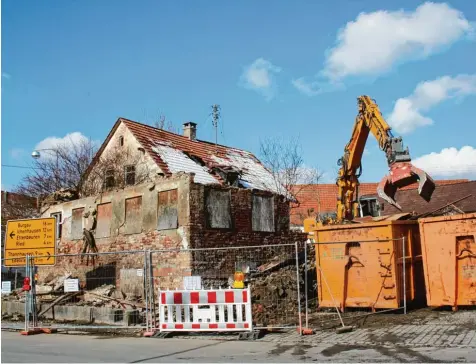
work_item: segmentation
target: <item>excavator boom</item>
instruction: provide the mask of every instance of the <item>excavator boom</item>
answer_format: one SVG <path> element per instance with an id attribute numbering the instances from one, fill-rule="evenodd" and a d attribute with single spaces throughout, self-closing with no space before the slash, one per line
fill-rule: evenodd
<path id="1" fill-rule="evenodd" d="M 391 132 L 391 128 L 383 118 L 377 105 L 370 97 L 365 95 L 358 98 L 358 106 L 359 112 L 354 127 L 351 139 L 345 148 L 344 155 L 337 164 L 341 165 L 337 182 L 339 189 L 337 208 L 337 223 L 346 220 L 352 220 L 357 214 L 359 204 L 358 199 L 358 178 L 361 172 L 361 160 L 369 132 L 376 138 L 380 148 L 385 152 L 390 173 L 382 179 L 377 188 L 377 193 L 381 198 L 399 209 L 402 207 L 395 201 L 396 191 L 400 188 L 419 182 L 418 193 L 428 202 L 435 188 L 435 184 L 431 177 L 422 170 L 412 165 L 408 148 L 404 149 L 401 137 L 394 137 Z"/>

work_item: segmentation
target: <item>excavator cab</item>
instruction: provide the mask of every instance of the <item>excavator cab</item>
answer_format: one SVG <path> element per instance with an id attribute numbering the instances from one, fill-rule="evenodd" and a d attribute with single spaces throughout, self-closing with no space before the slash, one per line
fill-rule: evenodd
<path id="1" fill-rule="evenodd" d="M 404 149 L 401 137 L 395 138 L 391 137 L 389 145 L 386 146 L 387 161 L 389 165 L 390 173 L 382 179 L 377 188 L 377 194 L 383 199 L 400 210 L 403 208 L 395 201 L 395 195 L 397 190 L 403 187 L 411 185 L 418 182 L 418 193 L 424 200 L 429 201 L 435 188 L 435 184 L 433 180 L 427 173 L 413 165 L 409 153 L 408 148 Z"/>

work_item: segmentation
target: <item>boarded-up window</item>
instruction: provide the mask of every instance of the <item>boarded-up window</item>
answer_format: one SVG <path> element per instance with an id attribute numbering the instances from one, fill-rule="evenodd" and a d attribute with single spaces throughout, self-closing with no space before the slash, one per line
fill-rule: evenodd
<path id="1" fill-rule="evenodd" d="M 82 238 L 83 232 L 82 234 L 83 224 L 83 216 L 84 208 L 78 208 L 72 210 L 72 214 L 71 233 L 71 237 L 73 240 L 80 239 Z"/>
<path id="2" fill-rule="evenodd" d="M 125 200 L 125 229 L 127 234 L 141 233 L 142 227 L 142 196 L 136 196 L 138 197 L 130 198 Z"/>
<path id="3" fill-rule="evenodd" d="M 97 210 L 97 218 L 96 237 L 99 238 L 109 237 L 110 233 L 112 213 L 112 203 L 106 203 L 98 205 Z"/>
<path id="4" fill-rule="evenodd" d="M 274 202 L 272 197 L 264 196 L 253 195 L 252 216 L 252 227 L 253 231 L 274 232 Z"/>
<path id="5" fill-rule="evenodd" d="M 178 219 L 177 196 L 177 189 L 172 190 L 159 192 L 158 197 L 158 223 L 157 230 L 176 229 L 178 226 Z"/>
<path id="6" fill-rule="evenodd" d="M 205 202 L 206 206 L 207 216 L 207 223 L 208 227 L 213 228 L 220 228 L 224 229 L 231 228 L 231 213 L 230 196 L 230 192 L 226 191 L 213 189 L 208 189 Z"/>

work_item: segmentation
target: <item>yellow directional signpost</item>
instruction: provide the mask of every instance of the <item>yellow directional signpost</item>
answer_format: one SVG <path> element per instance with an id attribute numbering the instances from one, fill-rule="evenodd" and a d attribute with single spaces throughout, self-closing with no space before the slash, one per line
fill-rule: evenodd
<path id="1" fill-rule="evenodd" d="M 55 218 L 38 218 L 40 219 L 16 220 L 11 220 L 7 222 L 7 227 L 5 243 L 4 259 L 4 265 L 8 267 L 18 267 L 25 266 L 26 262 L 26 255 L 34 256 L 34 265 L 50 266 L 55 265 L 56 261 L 55 255 L 56 249 L 56 229 Z"/>

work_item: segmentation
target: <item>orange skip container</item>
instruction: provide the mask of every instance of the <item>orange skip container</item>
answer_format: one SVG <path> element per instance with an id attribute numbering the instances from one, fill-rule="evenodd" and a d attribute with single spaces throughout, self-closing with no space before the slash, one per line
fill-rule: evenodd
<path id="1" fill-rule="evenodd" d="M 426 286 L 427 304 L 432 307 L 449 306 L 456 310 L 458 306 L 469 306 L 476 305 L 476 213 L 437 217 L 425 218 L 419 220 L 423 253 L 424 271 Z"/>
<path id="2" fill-rule="evenodd" d="M 425 292 L 418 221 L 395 221 L 386 220 L 382 221 L 358 224 L 322 226 L 313 232 L 315 244 L 317 270 L 319 307 L 337 307 L 343 311 L 347 308 L 354 307 L 368 308 L 373 310 L 380 309 L 395 309 L 403 306 L 404 299 L 403 248 L 403 242 L 401 238 L 405 237 L 405 289 L 407 302 L 424 300 Z"/>

